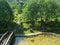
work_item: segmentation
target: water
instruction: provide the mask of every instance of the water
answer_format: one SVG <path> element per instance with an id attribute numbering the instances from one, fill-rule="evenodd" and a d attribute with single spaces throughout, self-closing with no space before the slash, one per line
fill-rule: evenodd
<path id="1" fill-rule="evenodd" d="M 48 35 L 44 34 L 46 35 L 40 35 L 29 37 L 16 37 L 14 43 L 14 45 L 48 45 L 46 44 L 51 45 L 57 45 L 55 44 L 60 45 L 60 37 L 58 35 L 58 37 L 54 35 Z"/>
<path id="2" fill-rule="evenodd" d="M 20 45 L 19 42 L 21 42 L 25 41 L 25 37 L 16 37 L 15 40 L 15 44 L 13 45 Z"/>

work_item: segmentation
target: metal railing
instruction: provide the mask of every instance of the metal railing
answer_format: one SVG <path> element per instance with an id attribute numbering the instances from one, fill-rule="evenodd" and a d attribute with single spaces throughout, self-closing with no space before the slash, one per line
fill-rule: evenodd
<path id="1" fill-rule="evenodd" d="M 0 39 L 0 45 L 2 44 L 2 42 L 6 36 L 8 32 L 5 32 Z"/>
<path id="2" fill-rule="evenodd" d="M 14 32 L 11 32 L 9 35 L 7 32 L 5 33 L 4 33 L 0 40 L 1 40 L 0 42 L 1 42 L 0 45 L 10 45 L 11 42 L 14 36 Z M 3 39 L 6 35 L 7 37 L 4 39 L 4 41 Z M 3 40 L 3 43 L 2 41 Z M 7 35 L 7 34 L 8 34 L 8 35 Z"/>

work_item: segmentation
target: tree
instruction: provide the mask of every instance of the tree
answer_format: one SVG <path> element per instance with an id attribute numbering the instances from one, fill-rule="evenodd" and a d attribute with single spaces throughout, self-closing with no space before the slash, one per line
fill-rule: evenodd
<path id="1" fill-rule="evenodd" d="M 30 0 L 27 4 L 23 11 L 22 16 L 23 19 L 27 21 L 31 21 L 32 24 L 35 25 L 35 20 L 37 19 L 38 15 L 37 16 L 38 8 L 36 1 L 32 0 Z"/>
<path id="2" fill-rule="evenodd" d="M 44 20 L 45 18 L 45 22 L 47 22 L 51 19 L 49 18 L 55 18 L 59 16 L 60 15 L 59 11 L 60 13 L 60 8 L 56 1 L 57 0 L 30 0 L 26 5 L 24 9 L 23 10 L 22 16 L 21 16 L 24 21 L 31 21 L 33 26 L 34 24 L 35 26 L 35 21 L 38 19 Z"/>
<path id="3" fill-rule="evenodd" d="M 10 24 L 11 24 L 13 20 L 13 16 L 12 11 L 9 5 L 6 1 L 2 0 L 0 0 L 0 32 L 5 32 Z"/>
<path id="4" fill-rule="evenodd" d="M 46 0 L 45 3 L 46 4 L 42 6 L 44 6 L 44 8 L 42 7 L 40 8 L 43 8 L 44 11 L 42 11 L 44 16 L 45 16 L 45 22 L 51 21 L 49 20 L 55 18 L 59 17 L 60 13 L 59 14 L 60 10 L 60 6 L 57 4 L 56 0 L 47 0 L 49 1 Z"/>

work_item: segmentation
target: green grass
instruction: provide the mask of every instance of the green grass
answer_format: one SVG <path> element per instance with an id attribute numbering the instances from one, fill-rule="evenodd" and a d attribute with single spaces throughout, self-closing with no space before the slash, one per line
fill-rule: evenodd
<path id="1" fill-rule="evenodd" d="M 26 37 L 24 40 L 24 41 L 19 42 L 18 45 L 27 45 L 25 44 L 30 45 L 60 45 L 60 37 L 55 36 L 51 35 L 38 35 L 38 36 Z"/>
<path id="2" fill-rule="evenodd" d="M 32 30 L 32 32 L 29 30 L 18 30 L 17 29 L 16 34 L 25 34 L 36 33 L 41 31 L 39 30 Z"/>

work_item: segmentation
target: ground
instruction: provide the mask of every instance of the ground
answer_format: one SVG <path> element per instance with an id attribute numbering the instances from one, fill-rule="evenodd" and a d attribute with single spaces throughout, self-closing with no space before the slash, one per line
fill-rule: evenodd
<path id="1" fill-rule="evenodd" d="M 17 44 L 19 45 L 60 45 L 60 37 L 58 37 L 51 35 L 39 35 L 37 36 L 28 37 L 24 40 L 26 41 L 22 41 Z"/>

